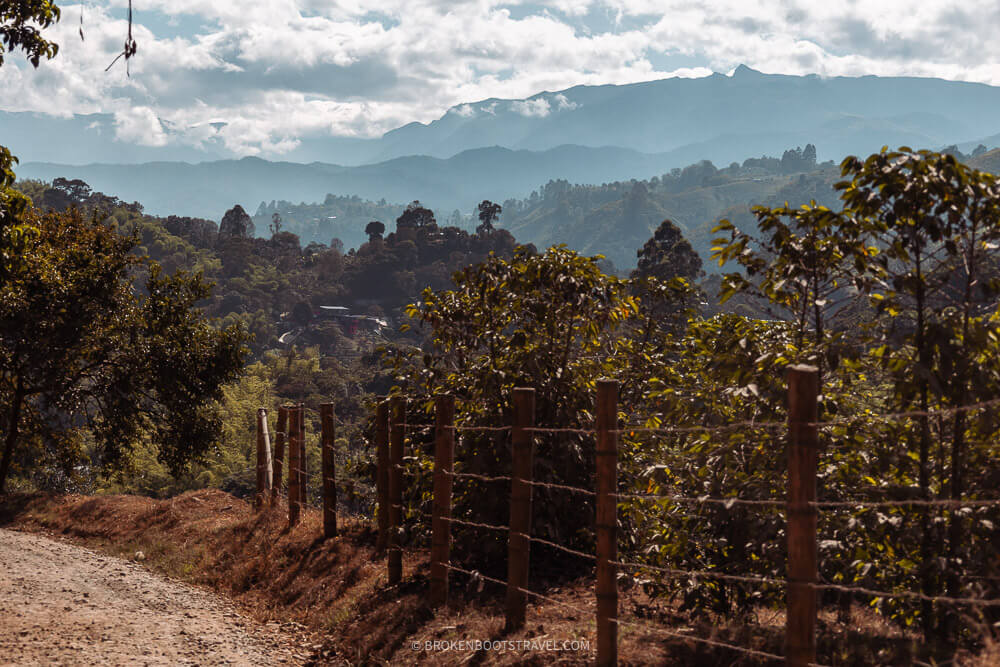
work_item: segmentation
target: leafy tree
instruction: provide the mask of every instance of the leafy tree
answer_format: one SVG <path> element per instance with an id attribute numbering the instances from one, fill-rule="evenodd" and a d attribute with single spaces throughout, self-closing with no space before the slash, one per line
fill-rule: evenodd
<path id="1" fill-rule="evenodd" d="M 22 0 L 18 2 L 7 2 L 0 6 L 0 67 L 4 62 L 4 52 L 22 49 L 34 67 L 38 67 L 42 58 L 51 59 L 58 53 L 58 45 L 44 38 L 41 31 L 52 26 L 60 17 L 60 10 L 52 0 Z"/>
<path id="2" fill-rule="evenodd" d="M 280 214 L 276 210 L 272 215 L 272 221 L 269 227 L 272 237 L 281 231 L 282 225 L 282 219 Z"/>
<path id="3" fill-rule="evenodd" d="M 50 0 L 19 0 L 21 1 L 0 3 L 0 67 L 4 62 L 4 55 L 6 51 L 22 50 L 34 67 L 38 67 L 42 58 L 51 59 L 58 53 L 58 45 L 42 36 L 42 30 L 50 27 L 60 19 L 60 9 Z M 18 161 L 5 146 L 0 145 L 0 280 L 16 263 L 28 236 L 34 232 L 18 220 L 31 202 L 26 196 L 12 188 L 15 177 L 13 167 Z"/>
<path id="4" fill-rule="evenodd" d="M 713 256 L 722 266 L 731 261 L 738 263 L 746 273 L 729 273 L 723 279 L 720 297 L 723 304 L 736 293 L 755 295 L 767 304 L 766 309 L 774 317 L 795 322 L 795 345 L 803 361 L 815 363 L 822 369 L 836 365 L 841 349 L 837 345 L 858 294 L 863 293 L 872 282 L 872 260 L 878 252 L 864 228 L 851 217 L 812 202 L 796 210 L 787 206 L 775 208 L 755 207 L 753 211 L 762 238 L 757 240 L 744 233 L 727 220 L 722 220 L 712 231 L 730 233 L 730 238 L 716 238 Z"/>
<path id="5" fill-rule="evenodd" d="M 702 274 L 702 262 L 680 230 L 671 220 L 667 219 L 662 222 L 651 237 L 637 253 L 638 261 L 637 269 L 632 273 L 632 278 L 643 278 L 654 277 L 662 281 L 668 281 L 677 276 L 689 280 L 697 280 Z"/>
<path id="6" fill-rule="evenodd" d="M 381 240 L 385 230 L 385 224 L 379 221 L 370 221 L 365 228 L 365 232 L 369 237 L 369 242 L 374 243 L 375 240 Z"/>
<path id="7" fill-rule="evenodd" d="M 503 207 L 488 200 L 483 200 L 478 206 L 478 217 L 480 221 L 480 225 L 476 228 L 476 233 L 482 235 L 494 232 L 494 223 L 498 220 Z"/>
<path id="8" fill-rule="evenodd" d="M 596 258 L 583 257 L 563 247 L 554 247 L 539 255 L 522 245 L 509 261 L 493 255 L 483 263 L 454 274 L 455 289 L 438 291 L 425 290 L 423 300 L 407 308 L 409 317 L 430 327 L 430 351 L 420 356 L 394 358 L 403 394 L 420 398 L 428 410 L 435 392 L 449 392 L 457 396 L 457 419 L 464 424 L 504 425 L 515 386 L 534 387 L 537 391 L 535 421 L 542 426 L 585 424 L 591 420 L 594 380 L 611 367 L 602 365 L 617 350 L 616 330 L 637 313 L 637 305 L 625 282 L 600 272 Z M 535 456 L 535 478 L 541 481 L 570 484 L 590 489 L 594 465 L 592 443 L 582 436 L 563 435 L 539 440 Z M 576 499 L 539 489 L 533 524 L 539 536 L 570 544 L 586 543 L 591 525 Z M 470 434 L 464 442 L 465 457 L 458 464 L 463 471 L 494 476 L 510 469 L 510 455 L 491 434 Z M 468 515 L 478 521 L 503 522 L 507 508 L 506 500 L 483 482 L 456 489 L 456 516 Z M 492 561 L 503 551 L 500 542 L 484 544 L 480 533 L 472 551 Z"/>
<path id="9" fill-rule="evenodd" d="M 412 229 L 431 227 L 435 226 L 436 222 L 433 211 L 423 206 L 418 200 L 413 200 L 406 208 L 402 214 L 397 220 L 397 230 Z"/>
<path id="10" fill-rule="evenodd" d="M 253 238 L 255 231 L 255 226 L 251 218 L 246 212 L 241 205 L 237 204 L 225 213 L 220 223 L 219 230 L 220 237 Z"/>
<path id="11" fill-rule="evenodd" d="M 40 450 L 68 471 L 80 460 L 82 438 L 92 438 L 97 447 L 99 464 L 116 465 L 145 433 L 150 433 L 163 462 L 176 471 L 209 449 L 219 424 L 211 403 L 220 397 L 220 387 L 237 376 L 245 357 L 245 333 L 237 326 L 216 330 L 194 306 L 209 295 L 209 288 L 200 276 L 180 273 L 166 277 L 157 265 L 133 254 L 139 240 L 74 211 L 69 213 L 28 214 L 28 221 L 37 232 L 24 246 L 25 259 L 0 287 L 0 406 L 4 437 L 0 474 L 1 490 L 16 460 L 23 471 L 38 463 Z M 132 287 L 137 280 L 142 286 L 142 297 Z"/>
<path id="12" fill-rule="evenodd" d="M 996 267 L 1000 242 L 1000 184 L 995 176 L 969 169 L 949 153 L 914 152 L 905 147 L 898 151 L 881 151 L 863 161 L 849 157 L 842 165 L 842 173 L 851 179 L 838 184 L 847 212 L 864 223 L 883 250 L 878 257 L 882 280 L 872 292 L 881 320 L 881 345 L 875 352 L 892 374 L 896 398 L 903 409 L 914 405 L 924 413 L 935 404 L 961 406 L 970 399 L 993 397 L 997 389 L 996 339 L 1000 331 L 992 315 L 998 284 L 988 273 Z M 965 414 L 959 411 L 953 418 L 950 469 L 950 497 L 959 498 L 964 492 Z M 923 415 L 915 438 L 919 461 L 919 486 L 922 498 L 932 498 L 930 420 Z M 927 595 L 936 592 L 933 525 L 926 509 L 921 514 L 923 538 L 921 548 L 923 589 Z M 961 518 L 952 517 L 948 553 L 954 559 L 961 540 Z M 925 603 L 922 613 L 925 634 L 933 633 L 934 608 Z M 948 590 L 957 591 L 958 580 L 951 576 Z"/>

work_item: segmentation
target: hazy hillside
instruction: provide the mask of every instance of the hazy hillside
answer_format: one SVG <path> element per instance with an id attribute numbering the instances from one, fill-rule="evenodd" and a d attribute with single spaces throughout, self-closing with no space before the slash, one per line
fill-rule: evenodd
<path id="1" fill-rule="evenodd" d="M 996 149 L 975 157 L 971 158 L 967 161 L 970 166 L 985 171 L 996 174 L 1000 174 L 1000 149 Z"/>
<path id="2" fill-rule="evenodd" d="M 662 169 L 706 159 L 722 164 L 748 156 L 777 152 L 788 146 L 815 143 L 821 159 L 838 159 L 850 153 L 871 153 L 884 145 L 938 148 L 955 143 L 967 151 L 979 143 L 997 147 L 1000 123 L 994 111 L 1000 103 L 1000 88 L 980 84 L 911 77 L 835 77 L 771 75 L 740 66 L 731 76 L 719 74 L 697 79 L 673 78 L 626 85 L 578 86 L 559 91 L 542 92 L 525 99 L 489 99 L 455 106 L 430 124 L 410 123 L 374 139 L 312 135 L 300 137 L 298 145 L 288 152 L 266 156 L 299 163 L 371 164 L 413 154 L 448 158 L 468 150 L 496 146 L 517 150 L 544 151 L 564 145 L 625 148 L 648 153 L 670 153 L 673 161 Z M 205 161 L 238 156 L 227 149 L 217 133 L 228 124 L 223 120 L 196 129 L 200 143 L 197 147 L 185 144 L 180 137 L 187 130 L 160 120 L 167 144 L 159 147 L 139 146 L 119 138 L 115 116 L 107 114 L 61 118 L 39 114 L 0 112 L 0 135 L 10 138 L 11 147 L 25 162 L 90 163 L 129 163 L 153 160 Z M 636 174 L 619 173 L 611 178 L 628 178 Z M 570 177 L 553 173 L 544 178 Z"/>
<path id="3" fill-rule="evenodd" d="M 418 198 L 438 210 L 471 210 L 482 199 L 501 200 L 522 195 L 548 180 L 560 178 L 579 183 L 597 183 L 630 178 L 647 178 L 677 165 L 673 155 L 651 155 L 628 149 L 563 146 L 542 152 L 518 151 L 495 147 L 467 151 L 446 159 L 418 156 L 399 158 L 372 165 L 349 167 L 322 163 L 302 164 L 249 158 L 192 164 L 180 162 L 154 162 L 135 165 L 119 164 L 93 164 L 81 166 L 26 162 L 19 167 L 18 176 L 49 181 L 61 177 L 84 180 L 94 188 L 129 201 L 140 200 L 150 213 L 218 218 L 236 202 L 252 209 L 259 201 L 284 200 L 295 202 L 320 202 L 327 194 L 406 203 Z"/>
<path id="4" fill-rule="evenodd" d="M 674 221 L 706 263 L 705 270 L 712 271 L 717 267 L 707 261 L 710 254 L 711 229 L 721 217 L 737 218 L 742 225 L 752 224 L 751 207 L 759 204 L 778 205 L 786 201 L 794 205 L 807 203 L 811 198 L 831 206 L 837 201 L 832 186 L 839 176 L 839 170 L 829 163 L 800 165 L 793 173 L 782 173 L 778 160 L 771 158 L 769 168 L 754 165 L 762 160 L 747 160 L 742 164 L 717 170 L 711 163 L 702 162 L 643 181 L 623 181 L 598 186 L 572 185 L 564 181 L 551 181 L 525 199 L 505 201 L 502 224 L 519 238 L 543 246 L 564 242 L 586 253 L 603 253 L 620 269 L 632 269 L 636 263 L 636 252 L 665 218 Z"/>
<path id="5" fill-rule="evenodd" d="M 328 195 L 323 201 L 310 204 L 297 204 L 281 200 L 260 203 L 252 219 L 260 236 L 268 236 L 273 226 L 275 213 L 279 218 L 282 231 L 290 232 L 298 236 L 304 246 L 314 242 L 330 246 L 333 239 L 338 239 L 346 249 L 357 248 L 369 239 L 364 230 L 367 224 L 372 220 L 384 221 L 387 225 L 398 218 L 404 209 L 405 205 L 364 200 L 357 196 L 343 197 Z M 449 219 L 448 224 L 465 228 L 469 226 L 461 219 L 457 220 Z"/>

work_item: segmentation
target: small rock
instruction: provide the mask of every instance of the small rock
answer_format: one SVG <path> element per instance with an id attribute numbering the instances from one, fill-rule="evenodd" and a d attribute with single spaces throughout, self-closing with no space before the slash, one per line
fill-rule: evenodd
<path id="1" fill-rule="evenodd" d="M 134 557 L 133 557 L 135 561 L 143 561 L 147 558 L 146 557 L 143 551 L 140 550 L 135 552 Z"/>

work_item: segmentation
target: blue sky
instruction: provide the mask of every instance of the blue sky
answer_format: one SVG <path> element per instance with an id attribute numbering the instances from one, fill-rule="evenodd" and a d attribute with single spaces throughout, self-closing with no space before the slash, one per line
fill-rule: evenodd
<path id="1" fill-rule="evenodd" d="M 316 136 L 372 137 L 411 121 L 430 122 L 455 105 L 493 97 L 518 99 L 579 84 L 625 83 L 674 76 L 705 76 L 713 71 L 728 72 L 742 63 L 766 72 L 825 75 L 917 75 L 1000 84 L 1000 43 L 994 32 L 1000 21 L 1000 4 L 993 0 L 823 0 L 562 0 L 526 3 L 483 0 L 385 0 L 380 2 L 305 0 L 134 0 L 139 51 L 127 79 L 123 65 L 103 72 L 123 43 L 127 0 L 62 5 L 62 22 L 51 34 L 62 45 L 59 57 L 34 71 L 21 58 L 11 57 L 0 71 L 0 109 L 63 114 L 113 113 L 118 139 L 146 145 L 221 143 L 235 154 L 277 156 Z M 86 42 L 76 35 L 82 10 Z"/>

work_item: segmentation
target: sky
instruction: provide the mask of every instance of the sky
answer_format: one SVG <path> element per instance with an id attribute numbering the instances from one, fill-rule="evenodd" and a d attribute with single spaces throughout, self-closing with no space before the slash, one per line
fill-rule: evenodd
<path id="1" fill-rule="evenodd" d="M 675 76 L 692 77 L 731 72 L 740 63 L 768 73 L 839 75 L 911 75 L 1000 84 L 1000 4 L 994 0 L 561 0 L 534 3 L 481 0 L 210 0 L 134 0 L 134 35 L 139 47 L 127 77 L 123 60 L 104 72 L 124 44 L 128 0 L 104 0 L 83 4 L 61 4 L 62 21 L 47 34 L 61 45 L 58 56 L 35 70 L 21 57 L 9 56 L 0 70 L 0 110 L 63 114 L 113 113 L 117 139 L 148 146 L 221 144 L 237 155 L 279 156 L 315 136 L 373 137 L 412 121 L 430 122 L 458 104 L 492 98 L 519 99 L 580 84 L 620 84 Z M 81 14 L 85 41 L 79 38 Z"/>

